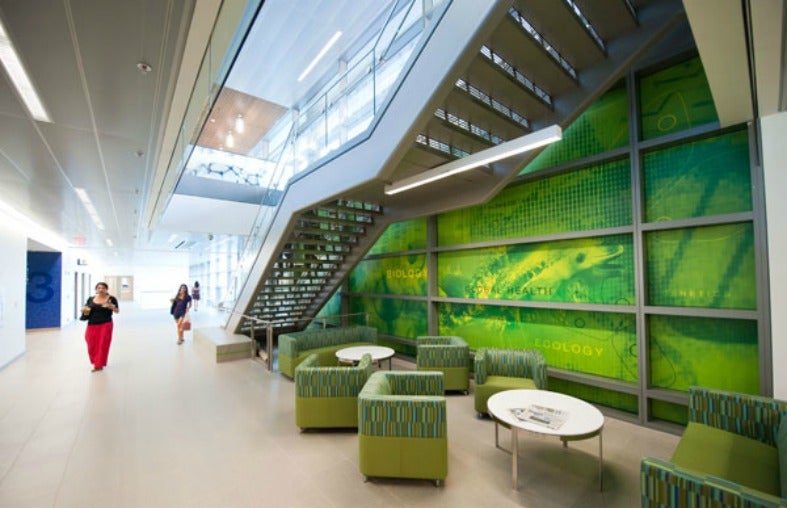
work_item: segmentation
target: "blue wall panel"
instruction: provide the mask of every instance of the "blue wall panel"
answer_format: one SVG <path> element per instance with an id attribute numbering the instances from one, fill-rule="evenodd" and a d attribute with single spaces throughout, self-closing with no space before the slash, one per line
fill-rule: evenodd
<path id="1" fill-rule="evenodd" d="M 28 251 L 27 257 L 26 322 L 26 328 L 31 329 L 59 327 L 61 322 L 61 306 L 62 254 L 58 252 L 36 252 Z"/>

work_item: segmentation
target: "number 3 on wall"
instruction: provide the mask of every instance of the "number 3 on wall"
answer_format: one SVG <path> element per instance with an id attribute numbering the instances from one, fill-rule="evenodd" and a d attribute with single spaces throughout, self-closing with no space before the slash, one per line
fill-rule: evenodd
<path id="1" fill-rule="evenodd" d="M 30 272 L 27 284 L 27 301 L 34 303 L 43 303 L 52 300 L 54 293 L 52 286 L 53 277 L 49 274 L 44 272 Z"/>

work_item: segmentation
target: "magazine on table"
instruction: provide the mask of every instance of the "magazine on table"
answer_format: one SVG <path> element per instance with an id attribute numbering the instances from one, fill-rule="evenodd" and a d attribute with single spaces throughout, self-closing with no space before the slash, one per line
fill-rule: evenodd
<path id="1" fill-rule="evenodd" d="M 567 420 L 569 415 L 569 411 L 533 404 L 523 408 L 512 408 L 510 411 L 515 417 L 521 421 L 542 425 L 554 430 L 560 428 Z"/>

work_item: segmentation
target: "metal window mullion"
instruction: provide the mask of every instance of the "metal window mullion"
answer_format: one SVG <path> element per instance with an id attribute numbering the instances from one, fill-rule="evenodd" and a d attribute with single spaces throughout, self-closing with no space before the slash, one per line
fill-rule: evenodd
<path id="1" fill-rule="evenodd" d="M 649 364 L 649 354 L 646 317 L 644 310 L 646 299 L 647 284 L 645 272 L 645 261 L 644 234 L 642 229 L 643 219 L 642 205 L 644 201 L 644 190 L 642 184 L 642 179 L 639 138 L 640 133 L 639 120 L 638 94 L 636 76 L 633 72 L 629 72 L 626 78 L 629 124 L 629 155 L 631 182 L 631 203 L 633 232 L 635 295 L 635 320 L 637 352 L 638 418 L 640 424 L 646 423 L 650 418 L 647 393 L 650 385 Z"/>

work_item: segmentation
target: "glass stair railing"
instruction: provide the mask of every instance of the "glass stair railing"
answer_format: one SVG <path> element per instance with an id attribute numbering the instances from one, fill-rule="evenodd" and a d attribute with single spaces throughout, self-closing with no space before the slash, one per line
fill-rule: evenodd
<path id="1" fill-rule="evenodd" d="M 362 138 L 377 117 L 383 104 L 406 67 L 413 51 L 432 27 L 430 20 L 448 0 L 430 2 L 428 11 L 424 9 L 425 2 L 421 0 L 397 0 L 392 7 L 388 19 L 371 47 L 350 61 L 345 72 L 333 79 L 326 88 L 301 109 L 284 115 L 278 124 L 273 127 L 269 139 L 259 145 L 265 147 L 267 161 L 274 161 L 275 167 L 264 184 L 266 194 L 243 252 L 234 277 L 240 284 L 258 284 L 248 278 L 278 209 L 286 195 L 287 186 L 306 173 L 320 169 L 321 162 L 333 157 Z M 237 293 L 228 295 L 227 300 L 234 304 L 243 290 L 240 285 Z M 260 155 L 253 152 L 249 156 Z"/>

